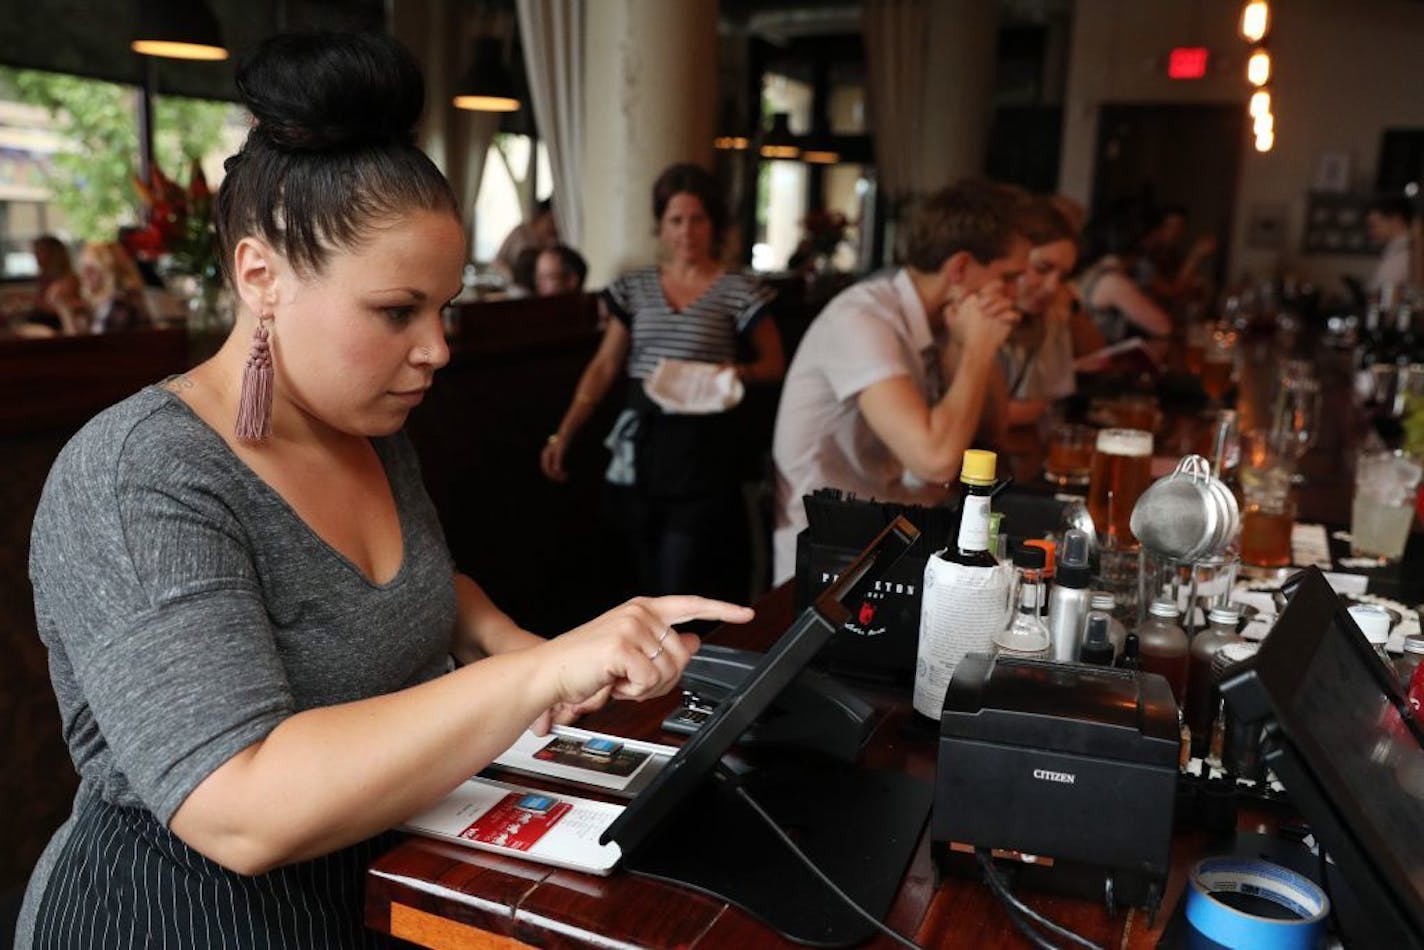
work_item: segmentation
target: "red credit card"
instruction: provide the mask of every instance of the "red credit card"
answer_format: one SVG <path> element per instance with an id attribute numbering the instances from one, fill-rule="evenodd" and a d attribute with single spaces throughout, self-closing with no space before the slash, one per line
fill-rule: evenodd
<path id="1" fill-rule="evenodd" d="M 573 808 L 568 802 L 560 801 L 542 812 L 519 807 L 519 803 L 526 797 L 522 794 L 512 793 L 507 795 L 460 833 L 460 837 L 518 851 L 528 851 Z"/>

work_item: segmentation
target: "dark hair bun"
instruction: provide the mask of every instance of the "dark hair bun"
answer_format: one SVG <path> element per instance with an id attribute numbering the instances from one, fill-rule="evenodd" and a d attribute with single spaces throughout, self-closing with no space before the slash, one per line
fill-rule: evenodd
<path id="1" fill-rule="evenodd" d="M 417 62 L 396 40 L 384 34 L 314 32 L 276 35 L 263 42 L 236 72 L 236 85 L 257 122 L 254 135 L 260 134 L 279 149 L 295 151 L 321 151 L 392 142 L 411 143 L 423 106 L 423 81 Z"/>

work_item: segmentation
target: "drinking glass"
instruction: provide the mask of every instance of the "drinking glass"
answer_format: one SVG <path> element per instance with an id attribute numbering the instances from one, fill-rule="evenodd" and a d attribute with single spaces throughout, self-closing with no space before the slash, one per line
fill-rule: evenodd
<path id="1" fill-rule="evenodd" d="M 1137 542 L 1129 527 L 1132 510 L 1151 481 L 1152 433 L 1142 430 L 1113 428 L 1098 431 L 1090 469 L 1088 503 L 1089 511 L 1099 536 L 1114 545 L 1126 548 L 1136 546 Z"/>
<path id="2" fill-rule="evenodd" d="M 1291 460 L 1283 457 L 1277 450 L 1269 433 L 1255 432 L 1243 436 L 1245 464 L 1238 470 L 1243 500 L 1240 548 L 1242 564 L 1264 568 L 1282 568 L 1291 565 L 1291 539 L 1296 506 L 1291 495 L 1292 473 Z"/>
<path id="3" fill-rule="evenodd" d="M 1298 470 L 1298 464 L 1318 434 L 1320 394 L 1319 383 L 1311 376 L 1283 377 L 1276 395 L 1271 424 L 1271 440 L 1279 454 L 1290 464 L 1292 471 L 1291 480 L 1297 484 L 1305 480 Z"/>
<path id="4" fill-rule="evenodd" d="M 1049 431 L 1045 475 L 1047 480 L 1061 486 L 1080 486 L 1088 484 L 1096 438 L 1098 431 L 1090 426 L 1064 423 L 1054 427 Z"/>
<path id="5" fill-rule="evenodd" d="M 1206 341 L 1209 334 L 1209 327 L 1205 322 L 1195 321 L 1187 325 L 1185 333 L 1184 366 L 1187 373 L 1200 376 L 1203 372 L 1205 359 Z"/>
<path id="6" fill-rule="evenodd" d="M 1138 393 L 1127 393 L 1119 396 L 1114 400 L 1111 409 L 1115 426 L 1119 428 L 1141 430 L 1150 432 L 1156 430 L 1159 414 L 1159 406 L 1157 398 L 1151 395 Z"/>
<path id="7" fill-rule="evenodd" d="M 1200 379 L 1203 390 L 1212 402 L 1219 403 L 1230 390 L 1235 376 L 1236 345 L 1237 334 L 1227 327 L 1219 326 L 1208 333 L 1205 340 L 1202 369 Z"/>
<path id="8" fill-rule="evenodd" d="M 1414 516 L 1415 497 L 1423 470 L 1417 461 L 1400 451 L 1362 453 L 1356 460 L 1355 488 L 1351 516 L 1352 553 L 1357 556 L 1374 557 L 1385 563 L 1396 561 L 1402 557 Z"/>
<path id="9" fill-rule="evenodd" d="M 1179 561 L 1157 557 L 1145 545 L 1141 552 L 1139 580 L 1139 621 L 1145 617 L 1147 605 L 1156 598 L 1167 598 L 1175 603 L 1180 613 L 1182 627 L 1190 632 L 1205 626 L 1210 608 L 1227 603 L 1241 563 L 1240 558 L 1233 553 L 1224 552 L 1194 561 Z"/>

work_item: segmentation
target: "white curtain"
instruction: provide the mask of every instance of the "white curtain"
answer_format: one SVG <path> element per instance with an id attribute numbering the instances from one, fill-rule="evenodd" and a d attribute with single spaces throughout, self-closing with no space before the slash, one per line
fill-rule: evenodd
<path id="1" fill-rule="evenodd" d="M 870 124 L 874 131 L 876 163 L 880 188 L 894 207 L 913 197 L 921 184 L 919 129 L 922 120 L 931 16 L 926 0 L 866 0 L 863 12 L 867 73 L 866 81 Z"/>
<path id="2" fill-rule="evenodd" d="M 474 248 L 475 208 L 479 195 L 486 158 L 495 135 L 498 131 L 503 114 L 454 109 L 450 136 L 451 142 L 449 153 L 454 159 L 447 175 L 461 204 L 468 227 L 472 253 Z"/>
<path id="3" fill-rule="evenodd" d="M 561 241 L 577 248 L 583 241 L 582 196 L 583 192 L 584 98 L 583 39 L 585 11 L 584 0 L 518 0 L 517 14 L 536 122 L 547 148 L 554 188 L 553 205 Z"/>

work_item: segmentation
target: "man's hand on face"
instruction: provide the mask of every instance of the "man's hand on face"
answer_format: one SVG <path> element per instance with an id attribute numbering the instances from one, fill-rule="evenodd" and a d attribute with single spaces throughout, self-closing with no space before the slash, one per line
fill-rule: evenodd
<path id="1" fill-rule="evenodd" d="M 981 353 L 994 353 L 1005 341 L 1020 317 L 1009 292 L 1002 281 L 992 281 L 973 294 L 969 295 L 947 310 L 946 315 L 952 337 L 967 351 Z"/>

